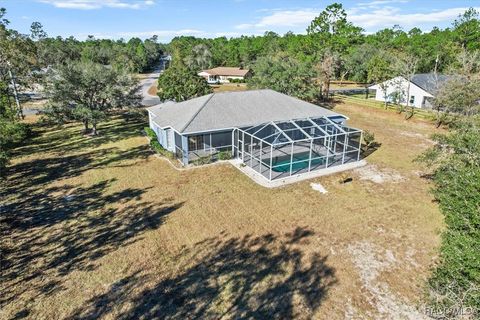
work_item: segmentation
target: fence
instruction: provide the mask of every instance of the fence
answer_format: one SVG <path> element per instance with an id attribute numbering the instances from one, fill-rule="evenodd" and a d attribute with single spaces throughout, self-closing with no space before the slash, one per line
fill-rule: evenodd
<path id="1" fill-rule="evenodd" d="M 355 96 L 348 95 L 335 93 L 331 96 L 345 102 L 355 103 L 361 105 L 372 107 L 380 109 L 385 109 L 385 103 L 383 102 L 371 99 L 367 99 Z M 414 114 L 413 116 L 421 118 L 428 120 L 433 120 L 435 117 L 435 112 L 430 110 L 414 108 Z M 399 107 L 396 105 L 387 102 L 387 110 L 393 110 L 397 112 L 399 111 Z M 411 112 L 411 107 L 404 106 L 404 112 Z"/>

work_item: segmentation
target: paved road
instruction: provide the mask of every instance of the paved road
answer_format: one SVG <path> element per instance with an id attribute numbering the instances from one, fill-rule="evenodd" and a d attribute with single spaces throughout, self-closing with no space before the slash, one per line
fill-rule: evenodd
<path id="1" fill-rule="evenodd" d="M 148 77 L 140 81 L 141 87 L 142 101 L 142 105 L 147 106 L 152 106 L 160 103 L 160 98 L 156 95 L 150 95 L 148 92 L 149 89 L 154 83 L 158 78 L 159 76 L 163 71 L 163 62 L 158 68 L 154 70 L 154 72 L 148 75 Z"/>
<path id="2" fill-rule="evenodd" d="M 24 108 L 23 111 L 24 116 L 30 115 L 34 115 L 39 113 L 42 110 L 35 108 Z"/>

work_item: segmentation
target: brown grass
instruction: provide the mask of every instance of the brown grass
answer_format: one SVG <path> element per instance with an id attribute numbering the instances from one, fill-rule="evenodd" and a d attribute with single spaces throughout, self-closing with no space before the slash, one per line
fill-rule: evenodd
<path id="1" fill-rule="evenodd" d="M 330 89 L 364 89 L 365 87 L 366 86 L 362 84 L 352 83 L 351 83 L 347 81 L 342 83 L 338 82 L 331 82 L 330 87 Z"/>
<path id="2" fill-rule="evenodd" d="M 149 95 L 157 95 L 157 91 L 158 81 L 159 80 L 155 81 L 149 89 L 148 92 Z"/>
<path id="3" fill-rule="evenodd" d="M 248 90 L 246 84 L 242 83 L 226 83 L 225 84 L 217 85 L 212 85 L 214 92 L 236 91 L 243 91 Z"/>
<path id="4" fill-rule="evenodd" d="M 57 318 L 226 318 L 254 317 L 342 319 L 348 314 L 354 317 L 380 315 L 351 253 L 351 247 L 365 242 L 393 253 L 396 262 L 382 269 L 377 279 L 402 301 L 415 305 L 421 296 L 423 282 L 435 256 L 442 224 L 441 216 L 429 193 L 430 183 L 418 176 L 419 166 L 411 161 L 429 145 L 426 136 L 434 132 L 433 125 L 418 121 L 404 121 L 401 115 L 365 107 L 341 104 L 335 110 L 349 116 L 351 125 L 374 132 L 381 147 L 366 159 L 380 170 L 393 170 L 405 178 L 402 182 L 377 184 L 359 179 L 356 172 L 348 172 L 354 182 L 339 184 L 340 175 L 327 176 L 272 190 L 262 188 L 230 165 L 220 165 L 179 172 L 150 153 L 140 132 L 145 123 L 118 117 L 100 127 L 101 136 L 94 139 L 80 135 L 80 126 L 70 125 L 63 129 L 36 127 L 37 136 L 27 146 L 17 149 L 2 196 L 4 237 L 2 243 L 5 260 L 2 277 L 2 317 Z M 329 192 L 324 195 L 311 189 L 310 182 L 320 182 Z"/>

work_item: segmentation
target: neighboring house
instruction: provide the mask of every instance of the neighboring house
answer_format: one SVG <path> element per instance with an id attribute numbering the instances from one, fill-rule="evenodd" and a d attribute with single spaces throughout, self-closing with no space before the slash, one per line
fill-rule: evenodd
<path id="1" fill-rule="evenodd" d="M 243 80 L 250 75 L 250 69 L 245 69 L 234 67 L 217 67 L 212 69 L 204 70 L 197 74 L 205 78 L 209 84 L 224 83 L 229 83 L 231 79 L 236 79 Z"/>
<path id="2" fill-rule="evenodd" d="M 260 173 L 264 177 L 270 180 L 359 161 L 360 153 L 361 130 L 348 127 L 344 124 L 348 117 L 272 90 L 253 90 L 251 91 L 214 93 L 182 102 L 167 102 L 148 108 L 150 127 L 155 131 L 162 146 L 174 153 L 179 160 L 185 165 L 202 157 L 215 157 L 220 152 L 227 152 Z"/>
<path id="3" fill-rule="evenodd" d="M 427 74 L 415 74 L 410 81 L 410 88 L 408 94 L 408 82 L 404 77 L 399 76 L 383 83 L 386 87 L 386 95 L 381 85 L 377 84 L 370 86 L 369 89 L 376 90 L 375 99 L 379 101 L 385 101 L 385 97 L 389 103 L 397 101 L 402 105 L 413 106 L 419 108 L 432 108 L 431 102 L 439 88 L 448 80 L 450 79 L 450 76 L 429 73 Z"/>

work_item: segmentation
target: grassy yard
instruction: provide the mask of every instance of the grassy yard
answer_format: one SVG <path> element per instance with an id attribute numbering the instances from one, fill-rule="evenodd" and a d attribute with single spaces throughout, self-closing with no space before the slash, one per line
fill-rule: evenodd
<path id="1" fill-rule="evenodd" d="M 245 83 L 223 83 L 225 84 L 215 85 L 210 86 L 213 88 L 214 92 L 236 91 L 243 91 L 248 90 L 248 89 Z"/>
<path id="2" fill-rule="evenodd" d="M 58 128 L 35 127 L 36 137 L 27 145 L 16 150 L 9 177 L 1 191 L 3 272 L 0 318 L 61 319 L 98 319 L 149 318 L 186 319 L 286 318 L 351 319 L 414 315 L 429 268 L 434 261 L 439 243 L 439 232 L 443 226 L 440 213 L 429 192 L 429 182 L 419 176 L 422 169 L 411 161 L 430 145 L 428 135 L 434 132 L 433 125 L 418 121 L 404 121 L 402 115 L 362 106 L 340 104 L 334 109 L 349 116 L 351 125 L 374 132 L 381 147 L 367 158 L 370 166 L 351 172 L 323 177 L 272 190 L 260 187 L 236 169 L 226 164 L 180 171 L 150 153 L 142 133 L 143 121 L 125 118 L 120 115 L 99 127 L 101 137 L 95 138 L 83 137 L 77 124 Z M 310 182 L 320 183 L 329 191 L 325 195 L 311 189 Z M 346 176 L 354 178 L 351 183 L 342 184 L 338 181 Z M 383 178 L 371 182 L 371 176 Z"/>

